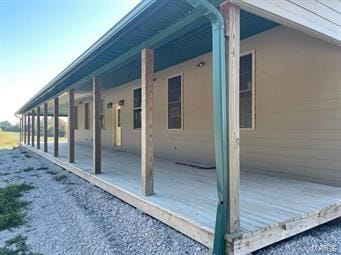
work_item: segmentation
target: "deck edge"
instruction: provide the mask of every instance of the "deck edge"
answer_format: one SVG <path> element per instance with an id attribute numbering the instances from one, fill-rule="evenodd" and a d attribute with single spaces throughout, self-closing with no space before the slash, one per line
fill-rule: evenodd
<path id="1" fill-rule="evenodd" d="M 287 221 L 272 225 L 272 226 L 243 234 L 238 236 L 239 235 L 230 236 L 227 234 L 225 238 L 228 244 L 227 246 L 234 251 L 227 254 L 241 255 L 248 254 L 265 247 L 283 240 L 318 226 L 338 218 L 341 217 L 341 201 L 340 203 L 336 203 L 323 208 L 317 211 L 305 214 Z"/>
<path id="2" fill-rule="evenodd" d="M 145 213 L 169 226 L 185 235 L 202 244 L 210 249 L 213 247 L 213 242 L 214 230 L 196 223 L 188 219 L 170 211 L 127 191 L 100 178 L 100 174 L 98 175 L 91 174 L 71 164 L 30 146 L 23 144 L 22 143 L 21 148 L 31 151 L 61 167 L 67 170 L 98 187 Z"/>

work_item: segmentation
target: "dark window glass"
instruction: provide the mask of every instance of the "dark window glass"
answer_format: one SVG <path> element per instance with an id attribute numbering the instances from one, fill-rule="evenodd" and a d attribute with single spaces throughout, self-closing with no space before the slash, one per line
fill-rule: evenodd
<path id="1" fill-rule="evenodd" d="M 180 75 L 175 77 L 168 79 L 168 128 L 171 129 L 180 129 L 182 126 L 182 122 L 181 118 L 182 112 L 181 108 L 182 104 L 181 100 L 182 96 L 181 92 L 182 88 L 181 84 L 182 80 Z"/>
<path id="2" fill-rule="evenodd" d="M 133 114 L 133 128 L 136 129 L 140 129 L 141 127 L 141 95 L 142 91 L 141 88 L 139 88 L 134 90 L 134 97 Z"/>
<path id="3" fill-rule="evenodd" d="M 253 116 L 252 109 L 252 97 L 253 93 L 252 88 L 252 53 L 245 55 L 240 58 L 240 127 L 243 128 L 252 128 L 252 120 Z"/>
<path id="4" fill-rule="evenodd" d="M 89 103 L 85 103 L 84 108 L 85 106 L 85 126 L 84 126 L 86 130 L 88 130 L 90 125 L 89 112 Z"/>
<path id="5" fill-rule="evenodd" d="M 76 105 L 74 108 L 74 125 L 75 129 L 78 129 L 78 108 Z"/>
<path id="6" fill-rule="evenodd" d="M 121 111 L 119 108 L 117 111 L 117 127 L 121 127 Z"/>

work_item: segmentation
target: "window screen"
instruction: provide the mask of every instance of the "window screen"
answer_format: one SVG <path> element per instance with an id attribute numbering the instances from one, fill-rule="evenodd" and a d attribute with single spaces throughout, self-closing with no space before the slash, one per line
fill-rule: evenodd
<path id="1" fill-rule="evenodd" d="M 85 103 L 84 108 L 85 106 L 85 116 L 84 121 L 85 119 L 85 124 L 84 126 L 86 130 L 88 130 L 90 125 L 89 112 L 89 103 Z"/>
<path id="2" fill-rule="evenodd" d="M 253 83 L 252 78 L 252 74 L 253 70 L 252 65 L 253 61 L 252 60 L 253 55 L 251 53 L 240 57 L 240 128 L 252 128 L 253 118 L 253 109 L 252 105 L 253 99 L 253 92 L 254 94 L 252 83 Z"/>
<path id="3" fill-rule="evenodd" d="M 171 129 L 180 129 L 182 126 L 182 118 L 181 120 L 182 112 L 182 78 L 180 74 L 179 76 L 173 77 L 169 79 L 168 80 L 168 128 Z"/>
<path id="4" fill-rule="evenodd" d="M 133 106 L 133 128 L 136 129 L 140 129 L 141 127 L 141 92 L 142 94 L 141 88 L 137 88 L 139 89 L 135 89 L 133 93 L 133 97 L 134 101 Z"/>

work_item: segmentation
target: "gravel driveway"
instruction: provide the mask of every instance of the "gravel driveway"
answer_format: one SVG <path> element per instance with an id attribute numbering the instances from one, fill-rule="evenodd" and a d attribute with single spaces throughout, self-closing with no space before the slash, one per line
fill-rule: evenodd
<path id="1" fill-rule="evenodd" d="M 5 241 L 19 234 L 27 237 L 27 243 L 33 252 L 38 252 L 42 254 L 89 254 L 93 255 L 118 254 L 207 254 L 208 250 L 203 246 L 107 193 L 48 161 L 30 152 L 26 153 L 21 149 L 14 150 L 0 150 L 0 188 L 9 184 L 30 183 L 36 188 L 24 194 L 23 200 L 32 201 L 27 211 L 26 224 L 12 230 L 0 231 L 0 247 L 4 246 Z M 273 254 L 283 255 L 290 254 L 341 254 L 341 221 L 338 220 L 283 242 L 254 253 L 258 255 Z"/>

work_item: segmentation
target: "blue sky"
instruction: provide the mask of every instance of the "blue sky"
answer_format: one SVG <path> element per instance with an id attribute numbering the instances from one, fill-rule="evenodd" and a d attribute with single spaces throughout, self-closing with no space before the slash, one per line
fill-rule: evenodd
<path id="1" fill-rule="evenodd" d="M 0 0 L 0 117 L 0 121 L 7 120 L 15 122 L 14 112 L 69 64 L 132 9 L 141 0 Z"/>

